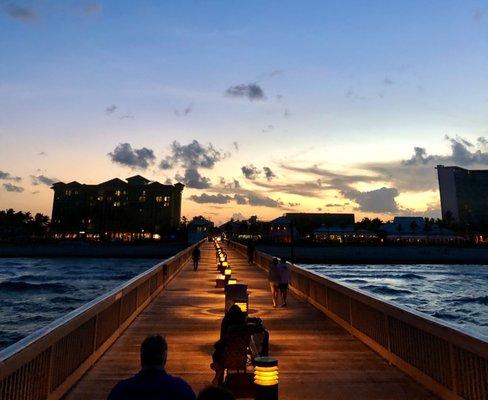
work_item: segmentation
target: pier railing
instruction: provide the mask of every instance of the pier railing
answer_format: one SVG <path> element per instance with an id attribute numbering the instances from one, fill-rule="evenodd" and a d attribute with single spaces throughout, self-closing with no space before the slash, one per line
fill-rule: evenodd
<path id="1" fill-rule="evenodd" d="M 103 295 L 60 318 L 0 352 L 0 400 L 37 400 L 61 398 L 101 356 L 140 313 L 158 294 L 177 273 L 189 258 L 195 245 L 193 245 Z"/>
<path id="2" fill-rule="evenodd" d="M 488 337 L 466 333 L 433 318 L 379 299 L 366 293 L 299 267 L 291 265 L 291 291 L 320 310 L 391 363 L 395 365 L 434 393 L 444 399 L 488 400 Z M 274 257 L 258 251 L 255 257 L 256 265 L 268 271 Z M 245 254 L 247 248 L 240 243 L 230 242 L 230 246 Z"/>

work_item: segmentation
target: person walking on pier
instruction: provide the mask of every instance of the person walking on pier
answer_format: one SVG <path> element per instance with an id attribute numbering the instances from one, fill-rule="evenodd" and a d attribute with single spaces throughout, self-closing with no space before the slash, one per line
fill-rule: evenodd
<path id="1" fill-rule="evenodd" d="M 278 295 L 280 280 L 280 272 L 278 266 L 278 260 L 277 258 L 273 258 L 272 263 L 268 272 L 268 279 L 270 286 L 272 297 L 273 305 L 275 308 L 277 307 Z"/>
<path id="2" fill-rule="evenodd" d="M 199 262 L 201 255 L 201 254 L 200 250 L 198 246 L 195 246 L 194 251 L 193 249 L 192 255 L 194 271 L 197 271 Z"/>
<path id="3" fill-rule="evenodd" d="M 282 302 L 282 307 L 287 307 L 287 300 L 288 288 L 291 278 L 291 273 L 290 268 L 285 258 L 281 258 L 281 262 L 279 263 L 278 268 L 280 279 L 279 288 L 281 295 L 283 303 Z"/>
<path id="4" fill-rule="evenodd" d="M 250 239 L 247 245 L 247 249 L 248 261 L 249 264 L 253 264 L 254 263 L 255 251 L 255 244 L 253 239 Z"/>
<path id="5" fill-rule="evenodd" d="M 147 337 L 143 342 L 140 349 L 142 367 L 139 373 L 132 377 L 121 381 L 114 387 L 108 397 L 108 400 L 195 400 L 196 396 L 189 384 L 180 378 L 169 375 L 164 369 L 167 358 L 167 344 L 166 339 L 159 335 Z"/>

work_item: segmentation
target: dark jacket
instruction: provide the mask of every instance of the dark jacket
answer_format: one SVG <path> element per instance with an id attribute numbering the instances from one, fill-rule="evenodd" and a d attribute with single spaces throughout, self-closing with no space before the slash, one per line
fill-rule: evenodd
<path id="1" fill-rule="evenodd" d="M 196 400 L 194 392 L 187 382 L 180 378 L 169 375 L 163 369 L 157 368 L 143 369 L 133 377 L 120 381 L 112 390 L 107 400 Z"/>

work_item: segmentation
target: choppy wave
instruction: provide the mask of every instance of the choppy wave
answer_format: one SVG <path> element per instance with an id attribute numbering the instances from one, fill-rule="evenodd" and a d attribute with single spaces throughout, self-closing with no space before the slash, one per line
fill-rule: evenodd
<path id="1" fill-rule="evenodd" d="M 461 329 L 477 332 L 488 336 L 488 266 L 478 265 L 305 265 L 304 267 L 336 280 L 344 282 L 379 297 L 456 325 Z"/>
<path id="2" fill-rule="evenodd" d="M 104 293 L 123 282 L 128 280 L 157 263 L 160 260 L 122 259 L 0 259 L 0 349 L 17 341 L 48 323 Z"/>
<path id="3" fill-rule="evenodd" d="M 54 293 L 63 293 L 69 291 L 74 290 L 74 287 L 70 285 L 59 283 L 30 283 L 22 281 L 12 280 L 0 282 L 0 290 L 21 292 L 32 291 L 39 292 L 48 291 Z"/>

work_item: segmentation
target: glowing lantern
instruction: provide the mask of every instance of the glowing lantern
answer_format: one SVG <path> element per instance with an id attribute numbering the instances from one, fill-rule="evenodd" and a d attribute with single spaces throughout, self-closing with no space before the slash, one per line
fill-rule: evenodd
<path id="1" fill-rule="evenodd" d="M 243 312 L 247 314 L 248 310 L 247 306 L 247 302 L 235 302 L 234 304 L 238 306 L 241 310 Z"/>
<path id="2" fill-rule="evenodd" d="M 228 285 L 232 285 L 237 284 L 237 280 L 235 279 L 229 279 L 227 283 Z"/>
<path id="3" fill-rule="evenodd" d="M 254 360 L 254 373 L 255 395 L 255 400 L 278 400 L 278 360 L 271 357 L 256 357 Z"/>
<path id="4" fill-rule="evenodd" d="M 227 276 L 231 277 L 229 276 L 231 276 L 231 272 L 232 272 L 230 268 L 226 268 L 224 271 L 224 275 Z"/>

